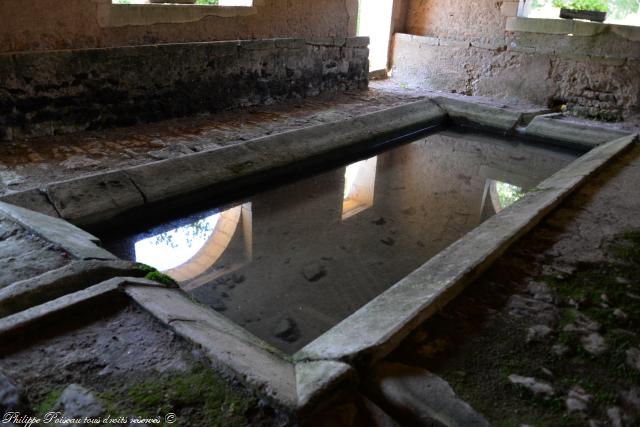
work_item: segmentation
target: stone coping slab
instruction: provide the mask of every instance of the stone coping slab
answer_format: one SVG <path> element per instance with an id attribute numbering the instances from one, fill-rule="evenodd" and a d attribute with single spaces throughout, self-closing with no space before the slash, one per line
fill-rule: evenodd
<path id="1" fill-rule="evenodd" d="M 81 260 L 73 262 L 58 269 L 49 271 L 36 277 L 20 281 L 0 289 L 0 318 L 4 317 L 60 297 L 86 288 L 114 277 L 122 276 L 129 277 L 142 277 L 147 272 L 139 268 L 132 262 L 119 260 L 113 261 L 89 260 Z"/>
<path id="2" fill-rule="evenodd" d="M 0 201 L 0 215 L 5 217 L 19 224 L 50 242 L 59 246 L 75 258 L 83 260 L 93 259 L 114 260 L 118 258 L 98 245 L 100 240 L 96 237 L 77 227 L 66 221 L 14 205 Z"/>
<path id="3" fill-rule="evenodd" d="M 445 110 L 452 121 L 457 125 L 497 131 L 504 134 L 509 134 L 513 133 L 516 127 L 523 119 L 524 112 L 506 108 L 501 108 L 496 106 L 447 97 L 440 96 L 433 99 L 439 106 Z"/>
<path id="4" fill-rule="evenodd" d="M 110 172 L 101 173 L 50 184 L 44 190 L 53 210 L 66 220 L 76 225 L 91 229 L 124 214 L 148 209 L 153 205 L 204 194 L 209 198 L 212 193 L 228 191 L 228 183 L 241 178 L 254 177 L 312 158 L 328 155 L 358 146 L 375 144 L 443 123 L 447 114 L 431 100 L 423 100 L 333 123 L 319 125 L 256 139 L 244 143 Z M 8 196 L 14 202 L 34 203 L 25 207 L 46 211 L 41 198 L 21 197 L 16 194 Z"/>
<path id="5" fill-rule="evenodd" d="M 124 284 L 129 283 L 153 287 L 162 285 L 149 280 L 138 278 L 116 277 L 79 291 L 47 302 L 43 304 L 32 307 L 25 310 L 0 319 L 0 338 L 5 339 L 9 336 L 12 336 L 23 333 L 26 328 L 39 326 L 42 322 L 48 322 L 53 316 L 61 314 L 68 310 L 78 307 L 84 303 L 98 298 L 105 297 L 121 288 Z"/>
<path id="6" fill-rule="evenodd" d="M 534 117 L 530 124 L 524 129 L 523 136 L 538 139 L 552 139 L 562 143 L 570 148 L 591 149 L 610 140 L 621 137 L 630 133 L 622 130 L 603 126 L 596 122 L 567 117 L 561 114 L 548 114 Z"/>
<path id="7" fill-rule="evenodd" d="M 461 292 L 513 243 L 531 229 L 592 174 L 637 142 L 637 135 L 618 136 L 609 132 L 610 138 L 543 182 L 518 202 L 489 219 L 353 314 L 292 356 L 284 354 L 208 307 L 195 302 L 183 290 L 158 287 L 152 282 L 124 278 L 112 280 L 0 319 L 0 336 L 46 318 L 52 312 L 59 312 L 99 296 L 119 289 L 180 335 L 201 346 L 219 367 L 230 372 L 278 405 L 303 416 L 328 399 L 341 387 L 352 387 L 358 381 L 356 369 L 372 365 L 391 352 L 411 331 Z M 205 153 L 194 164 L 191 176 L 205 181 L 195 185 L 186 181 L 184 185 L 209 186 L 216 182 L 229 182 L 260 170 L 261 166 L 250 162 L 268 161 L 268 148 L 282 142 L 282 152 L 269 158 L 274 168 L 300 161 L 303 157 L 352 147 L 363 134 L 369 143 L 382 132 L 387 132 L 379 122 L 383 116 L 369 116 L 352 121 L 343 131 L 347 143 L 335 142 L 343 135 L 338 132 L 327 135 L 321 131 L 330 127 L 306 128 L 303 139 L 293 132 L 277 137 L 267 137 L 240 145 L 235 155 L 224 149 Z M 410 110 L 396 110 L 389 116 L 398 121 L 392 129 L 415 129 L 415 120 L 423 126 L 425 120 L 443 121 L 445 113 L 431 101 L 411 104 Z M 456 102 L 457 111 L 472 111 L 463 120 L 481 126 L 491 125 L 494 129 L 513 130 L 520 118 L 503 116 L 494 122 L 485 121 L 470 107 Z M 144 192 L 158 171 L 169 173 L 170 160 L 150 165 L 159 170 L 146 176 L 125 172 L 147 201 L 156 194 Z M 170 196 L 180 195 L 177 187 L 170 189 Z M 310 142 L 315 137 L 320 143 Z"/>

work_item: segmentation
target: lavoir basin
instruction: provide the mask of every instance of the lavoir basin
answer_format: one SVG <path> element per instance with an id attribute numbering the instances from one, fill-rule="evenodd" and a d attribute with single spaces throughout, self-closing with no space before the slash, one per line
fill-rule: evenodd
<path id="1" fill-rule="evenodd" d="M 0 214 L 63 249 L 74 262 L 41 277 L 12 284 L 0 291 L 0 339 L 8 339 L 61 321 L 82 325 L 97 307 L 110 308 L 122 302 L 133 302 L 175 333 L 201 348 L 214 365 L 273 403 L 302 419 L 310 417 L 342 393 L 352 393 L 373 366 L 394 351 L 412 332 L 477 280 L 509 247 L 539 223 L 596 172 L 636 144 L 636 135 L 621 130 L 539 110 L 521 110 L 440 96 L 344 120 L 240 142 L 221 148 L 75 178 L 0 197 Z M 175 279 L 177 285 L 145 267 L 118 258 L 149 264 Z"/>
<path id="2" fill-rule="evenodd" d="M 127 229 L 125 234 L 112 234 L 103 238 L 106 248 L 120 257 L 148 264 L 169 275 L 197 300 L 219 312 L 263 340 L 289 354 L 296 352 L 346 318 L 484 221 L 535 189 L 536 185 L 577 158 L 578 152 L 473 132 L 447 130 L 398 145 L 374 156 L 291 182 L 286 182 L 218 207 L 214 199 L 209 207 L 157 224 Z"/>

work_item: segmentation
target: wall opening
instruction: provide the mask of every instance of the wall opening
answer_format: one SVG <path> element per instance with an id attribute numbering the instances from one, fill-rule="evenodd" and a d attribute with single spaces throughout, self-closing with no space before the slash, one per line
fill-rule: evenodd
<path id="1" fill-rule="evenodd" d="M 370 72 L 382 70 L 386 70 L 388 65 L 388 58 L 392 18 L 393 0 L 359 0 L 359 5 L 357 31 L 357 36 L 367 36 L 371 39 L 369 47 L 370 51 L 369 57 Z"/>
<path id="2" fill-rule="evenodd" d="M 571 9 L 584 7 L 596 10 L 606 11 L 606 16 L 605 23 L 621 25 L 625 25 L 640 26 L 640 0 L 592 0 L 588 2 L 579 2 L 575 0 L 521 0 L 519 16 L 534 18 L 560 19 L 560 7 Z"/>

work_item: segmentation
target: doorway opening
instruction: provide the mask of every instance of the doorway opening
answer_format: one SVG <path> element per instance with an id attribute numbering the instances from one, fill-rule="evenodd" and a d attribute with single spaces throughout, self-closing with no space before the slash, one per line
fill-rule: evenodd
<path id="1" fill-rule="evenodd" d="M 370 73 L 380 72 L 382 70 L 386 73 L 388 64 L 389 42 L 390 44 L 393 0 L 359 0 L 357 31 L 357 36 L 366 36 L 370 37 L 369 70 Z"/>

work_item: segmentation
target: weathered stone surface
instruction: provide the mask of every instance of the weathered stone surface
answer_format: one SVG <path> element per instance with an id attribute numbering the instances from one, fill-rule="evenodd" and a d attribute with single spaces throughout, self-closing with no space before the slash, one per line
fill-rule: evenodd
<path id="1" fill-rule="evenodd" d="M 396 136 L 431 125 L 438 124 L 444 120 L 446 113 L 430 101 L 421 101 L 360 116 L 356 118 L 335 123 L 320 125 L 256 139 L 243 144 L 187 155 L 174 159 L 129 168 L 124 171 L 141 191 L 148 202 L 164 201 L 173 197 L 184 196 L 208 189 L 212 191 L 228 190 L 227 185 L 229 181 L 261 172 L 352 145 Z M 212 167 L 216 165 L 225 165 L 222 167 Z"/>
<path id="2" fill-rule="evenodd" d="M 483 416 L 474 411 L 467 403 L 459 399 L 448 383 L 441 378 L 427 371 L 417 368 L 399 364 L 386 362 L 377 365 L 368 380 L 368 389 L 389 408 L 393 409 L 393 415 L 397 414 L 398 419 L 409 421 L 411 425 L 430 426 L 434 425 L 467 427 L 489 425 Z"/>
<path id="3" fill-rule="evenodd" d="M 128 277 L 137 277 L 144 276 L 145 272 L 136 268 L 132 263 L 125 261 L 104 261 L 93 260 L 89 261 L 76 261 L 57 269 L 49 271 L 29 279 L 16 282 L 0 290 L 0 318 L 37 305 L 117 276 Z"/>
<path id="4" fill-rule="evenodd" d="M 626 361 L 627 365 L 639 371 L 640 371 L 640 348 L 632 347 L 633 348 L 629 348 L 626 352 Z"/>
<path id="5" fill-rule="evenodd" d="M 77 419 L 92 418 L 100 417 L 104 410 L 103 406 L 94 394 L 87 389 L 77 384 L 71 384 L 65 388 L 62 394 L 54 405 L 53 410 L 61 412 L 65 417 Z"/>
<path id="6" fill-rule="evenodd" d="M 599 333 L 592 332 L 587 335 L 583 336 L 580 341 L 585 351 L 586 351 L 593 355 L 598 356 L 602 354 L 608 350 L 608 346 L 604 338 Z"/>
<path id="7" fill-rule="evenodd" d="M 528 328 L 527 333 L 526 342 L 538 342 L 543 341 L 551 336 L 553 332 L 551 328 L 545 325 L 535 325 Z"/>
<path id="8" fill-rule="evenodd" d="M 28 401 L 25 393 L 23 389 L 17 385 L 7 376 L 0 370 L 0 416 L 3 416 L 7 412 L 11 411 L 24 412 L 28 409 Z"/>
<path id="9" fill-rule="evenodd" d="M 278 100 L 314 96 L 320 93 L 366 88 L 368 83 L 368 37 L 346 39 L 329 38 L 322 44 L 301 44 L 293 38 L 289 44 L 282 40 L 251 40 L 184 44 L 130 46 L 118 48 L 11 54 L 0 54 L 0 69 L 6 71 L 2 77 L 12 83 L 13 91 L 6 99 L 0 98 L 0 107 L 12 112 L 0 125 L 0 139 L 7 139 L 99 128 L 127 125 L 229 108 L 271 103 Z M 80 158 L 66 166 L 73 167 L 94 160 Z M 145 78 L 141 79 L 138 73 L 130 70 L 145 69 Z"/>
<path id="10" fill-rule="evenodd" d="M 326 399 L 331 396 L 326 395 L 337 388 L 338 384 L 351 380 L 354 374 L 352 368 L 345 363 L 333 361 L 322 361 L 320 362 L 298 363 L 295 367 L 297 402 L 297 408 L 302 409 L 313 403 L 317 403 L 324 398 Z"/>
<path id="11" fill-rule="evenodd" d="M 522 387 L 530 392 L 534 395 L 539 396 L 549 397 L 554 395 L 555 391 L 553 387 L 549 384 L 538 380 L 532 377 L 527 377 L 514 374 L 509 375 L 508 379 L 510 383 L 518 387 Z"/>
<path id="12" fill-rule="evenodd" d="M 507 133 L 512 131 L 520 121 L 522 117 L 522 113 L 518 111 L 501 108 L 489 105 L 484 105 L 477 102 L 470 102 L 463 100 L 446 97 L 438 97 L 433 100 L 445 110 L 456 124 L 463 125 L 496 129 Z"/>
<path id="13" fill-rule="evenodd" d="M 162 286 L 156 282 L 140 278 L 133 278 L 119 277 L 111 279 L 90 287 L 56 299 L 45 303 L 5 317 L 0 319 L 0 336 L 8 336 L 12 334 L 21 333 L 27 328 L 32 327 L 38 327 L 38 322 L 47 321 L 51 316 L 59 314 L 95 299 L 104 297 L 115 292 L 124 284 L 134 284 L 138 286 L 153 287 L 158 287 Z"/>
<path id="14" fill-rule="evenodd" d="M 185 294 L 180 291 L 151 287 L 129 286 L 125 290 L 136 302 L 174 330 L 178 334 L 202 347 L 211 359 L 232 370 L 244 382 L 263 391 L 264 395 L 291 409 L 297 409 L 298 401 L 295 366 L 287 361 L 287 357 L 276 349 L 252 335 L 223 316 L 207 307 L 195 303 Z"/>
<path id="15" fill-rule="evenodd" d="M 543 139 L 550 139 L 559 141 L 571 146 L 581 147 L 589 149 L 609 141 L 625 136 L 628 132 L 617 129 L 599 126 L 595 123 L 586 121 L 579 121 L 565 118 L 561 115 L 554 114 L 535 117 L 525 130 L 526 135 Z"/>
<path id="16" fill-rule="evenodd" d="M 567 399 L 565 400 L 566 408 L 569 413 L 574 412 L 583 412 L 588 410 L 590 403 L 594 396 L 589 395 L 585 390 L 578 386 L 574 386 L 568 393 Z"/>
<path id="17" fill-rule="evenodd" d="M 0 197 L 0 201 L 22 207 L 47 215 L 54 217 L 59 217 L 59 215 L 55 208 L 48 199 L 45 192 L 38 189 L 29 190 L 13 193 Z"/>
<path id="18" fill-rule="evenodd" d="M 52 184 L 48 186 L 46 190 L 49 198 L 63 218 L 77 225 L 93 224 L 113 217 L 122 212 L 144 204 L 144 197 L 125 173 L 121 172 L 110 172 L 102 174 Z"/>
<path id="19" fill-rule="evenodd" d="M 77 259 L 117 259 L 114 255 L 103 249 L 98 246 L 99 239 L 67 222 L 60 219 L 51 217 L 46 215 L 2 202 L 0 202 L 0 215 L 7 217 L 32 232 L 40 236 L 44 239 L 60 247 Z"/>
<path id="20" fill-rule="evenodd" d="M 45 240 L 34 235 L 21 226 L 0 216 L 0 291 L 5 287 L 17 281 L 24 280 L 41 274 L 49 270 L 59 268 L 72 260 L 65 251 Z"/>

